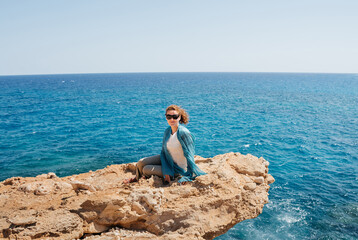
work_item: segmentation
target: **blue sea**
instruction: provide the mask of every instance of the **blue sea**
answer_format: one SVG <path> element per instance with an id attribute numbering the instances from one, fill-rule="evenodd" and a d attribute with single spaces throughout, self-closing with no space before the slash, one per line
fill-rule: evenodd
<path id="1" fill-rule="evenodd" d="M 55 75 L 0 76 L 0 181 L 13 176 L 35 176 L 43 173 L 54 172 L 61 177 L 103 168 L 108 165 L 134 162 L 143 157 L 158 154 L 161 149 L 162 134 L 167 125 L 164 115 L 165 108 L 172 103 L 180 105 L 190 113 L 189 129 L 196 137 L 196 154 L 205 157 L 231 152 L 249 153 L 270 161 L 269 171 L 277 181 L 271 185 L 269 193 L 270 202 L 265 206 L 262 214 L 255 219 L 242 221 L 218 239 L 358 239 L 358 74 L 249 73 L 129 73 L 124 74 L 79 74 Z"/>

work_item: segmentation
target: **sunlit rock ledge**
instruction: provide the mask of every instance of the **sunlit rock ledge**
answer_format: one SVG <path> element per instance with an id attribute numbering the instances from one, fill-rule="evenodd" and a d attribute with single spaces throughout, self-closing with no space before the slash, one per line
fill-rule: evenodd
<path id="1" fill-rule="evenodd" d="M 195 161 L 201 169 L 208 173 L 185 185 L 178 185 L 177 179 L 168 185 L 163 185 L 161 179 L 157 177 L 142 179 L 138 183 L 122 184 L 123 180 L 134 175 L 135 167 L 134 163 L 108 166 L 96 171 L 60 178 L 52 173 L 27 178 L 17 177 L 10 178 L 0 183 L 0 238 L 9 239 L 75 239 L 82 238 L 87 240 L 102 239 L 211 239 L 223 234 L 236 224 L 244 220 L 257 217 L 262 211 L 264 204 L 268 203 L 269 184 L 273 183 L 274 179 L 268 172 L 268 162 L 264 159 L 238 153 L 228 153 L 210 158 L 203 158 L 195 155 Z"/>

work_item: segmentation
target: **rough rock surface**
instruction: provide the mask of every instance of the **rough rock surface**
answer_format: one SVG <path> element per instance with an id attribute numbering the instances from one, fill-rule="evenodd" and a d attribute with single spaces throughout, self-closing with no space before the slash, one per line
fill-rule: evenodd
<path id="1" fill-rule="evenodd" d="M 100 170 L 62 178 L 58 178 L 54 173 L 44 174 L 34 177 L 13 177 L 0 183 L 0 239 L 74 239 L 83 238 L 88 240 L 97 239 L 109 240 L 114 239 L 211 239 L 224 233 L 238 222 L 257 217 L 262 211 L 264 204 L 268 203 L 268 196 L 269 184 L 274 182 L 274 178 L 268 173 L 268 162 L 262 158 L 238 153 L 229 153 L 209 158 L 195 156 L 195 160 L 200 168 L 208 173 L 185 185 L 179 185 L 176 179 L 168 185 L 163 185 L 162 180 L 157 177 L 142 179 L 138 183 L 123 184 L 123 180 L 134 175 L 134 164 L 113 165 Z"/>

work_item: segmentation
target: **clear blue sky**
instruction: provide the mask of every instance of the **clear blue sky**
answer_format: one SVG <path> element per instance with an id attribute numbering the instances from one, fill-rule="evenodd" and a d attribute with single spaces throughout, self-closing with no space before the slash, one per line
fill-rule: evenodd
<path id="1" fill-rule="evenodd" d="M 92 73 L 135 72 L 304 72 L 335 72 L 358 73 L 358 0 L 301 0 L 297 1 L 279 0 L 244 1 L 236 0 L 129 0 L 125 1 L 117 0 L 60 0 L 56 1 L 42 0 L 0 0 L 0 75 L 25 74 Z"/>

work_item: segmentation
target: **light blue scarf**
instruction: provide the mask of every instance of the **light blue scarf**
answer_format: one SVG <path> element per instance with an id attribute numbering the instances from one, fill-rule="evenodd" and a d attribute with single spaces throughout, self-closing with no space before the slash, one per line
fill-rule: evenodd
<path id="1" fill-rule="evenodd" d="M 172 157 L 167 148 L 167 143 L 171 135 L 171 127 L 169 127 L 165 130 L 163 138 L 162 149 L 160 157 L 162 166 L 162 170 L 163 176 L 167 175 L 174 176 L 174 174 L 179 173 L 182 177 L 178 182 L 192 181 L 198 176 L 207 174 L 201 170 L 195 163 L 194 159 L 195 147 L 195 138 L 191 134 L 187 128 L 181 125 L 178 126 L 177 135 L 178 139 L 182 147 L 184 155 L 187 160 L 187 171 L 180 167 L 173 161 Z"/>

